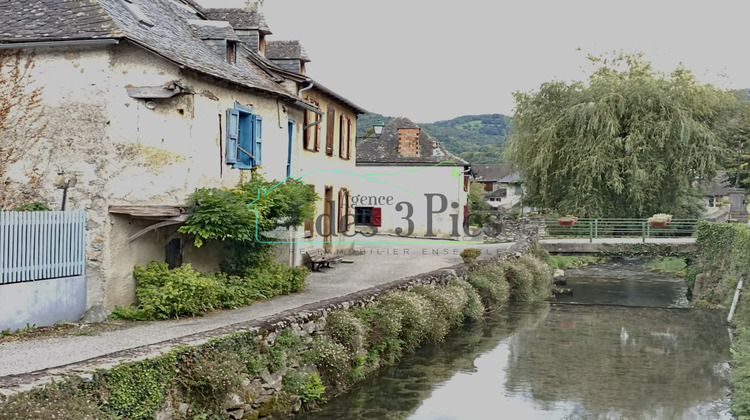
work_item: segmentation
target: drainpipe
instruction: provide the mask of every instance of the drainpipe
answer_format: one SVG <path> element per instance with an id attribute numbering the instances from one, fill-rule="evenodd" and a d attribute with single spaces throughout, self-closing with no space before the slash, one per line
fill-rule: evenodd
<path id="1" fill-rule="evenodd" d="M 303 127 L 303 131 L 308 129 L 319 124 L 323 121 L 324 112 L 301 99 L 298 99 L 295 104 L 300 106 L 317 114 L 319 119 Z M 314 85 L 314 83 L 310 78 L 305 81 L 310 84 L 306 87 L 298 91 L 298 96 L 302 99 L 302 92 L 311 89 Z"/>

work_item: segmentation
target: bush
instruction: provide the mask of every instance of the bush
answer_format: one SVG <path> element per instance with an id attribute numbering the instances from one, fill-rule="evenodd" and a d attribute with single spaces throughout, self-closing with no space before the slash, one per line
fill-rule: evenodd
<path id="1" fill-rule="evenodd" d="M 334 341 L 344 346 L 350 353 L 356 353 L 362 350 L 366 337 L 366 329 L 362 323 L 352 312 L 344 310 L 330 312 L 326 317 L 326 322 L 325 331 Z"/>
<path id="2" fill-rule="evenodd" d="M 522 264 L 525 265 L 531 274 L 533 280 L 532 285 L 533 301 L 539 301 L 548 300 L 553 297 L 552 289 L 553 289 L 552 273 L 548 265 L 532 256 L 524 255 L 517 260 Z"/>
<path id="3" fill-rule="evenodd" d="M 466 303 L 463 309 L 463 318 L 472 321 L 477 321 L 483 319 L 485 308 L 482 302 L 482 300 L 477 290 L 473 288 L 471 284 L 464 280 L 454 280 L 449 284 L 448 288 L 460 289 L 460 292 L 466 294 Z"/>
<path id="4" fill-rule="evenodd" d="M 467 280 L 470 285 L 477 290 L 484 306 L 489 309 L 499 307 L 507 303 L 510 297 L 510 285 L 506 279 L 506 271 L 503 266 L 491 265 L 487 265 L 469 273 Z"/>
<path id="5" fill-rule="evenodd" d="M 238 390 L 243 381 L 246 365 L 236 353 L 223 351 L 217 351 L 209 356 L 196 352 L 185 354 L 181 357 L 181 365 L 176 380 L 191 399 L 203 408 L 215 407 L 225 400 L 229 394 Z"/>
<path id="6" fill-rule="evenodd" d="M 402 329 L 403 314 L 390 306 L 379 301 L 374 304 L 365 312 L 368 316 L 369 335 L 368 336 L 368 350 L 374 352 L 375 355 L 384 362 L 390 364 L 395 363 L 401 355 L 403 347 L 403 342 L 400 337 Z"/>
<path id="7" fill-rule="evenodd" d="M 94 399 L 90 396 L 62 384 L 52 384 L 43 389 L 17 394 L 10 397 L 5 401 L 0 396 L 0 419 L 46 420 L 50 419 L 67 420 L 101 420 L 115 417 L 107 417 L 100 412 Z"/>
<path id="8" fill-rule="evenodd" d="M 466 294 L 453 288 L 442 288 L 438 289 L 423 285 L 419 285 L 412 288 L 411 291 L 420 295 L 427 299 L 433 307 L 437 316 L 429 322 L 433 331 L 428 331 L 428 339 L 434 342 L 442 341 L 449 331 L 463 321 L 463 309 L 466 304 L 467 300 Z"/>
<path id="9" fill-rule="evenodd" d="M 189 263 L 170 271 L 166 263 L 150 262 L 146 268 L 136 266 L 134 270 L 134 276 L 138 283 L 136 291 L 139 303 L 139 308 L 148 319 L 160 319 L 177 318 L 184 315 L 195 316 L 220 307 L 219 299 L 220 285 L 215 279 L 204 275 L 193 269 Z"/>
<path id="10" fill-rule="evenodd" d="M 222 273 L 207 275 L 194 270 L 189 264 L 170 270 L 164 262 L 149 262 L 146 268 L 135 266 L 134 275 L 138 283 L 136 290 L 139 304 L 136 308 L 116 308 L 112 315 L 113 319 L 147 320 L 156 320 L 199 315 L 213 309 L 230 309 L 249 305 L 258 300 L 301 291 L 306 285 L 306 278 L 310 271 L 304 267 L 290 267 L 272 261 L 264 267 L 255 269 L 246 268 L 241 276 L 232 276 Z"/>
<path id="11" fill-rule="evenodd" d="M 378 300 L 384 311 L 391 311 L 399 313 L 401 321 L 401 327 L 399 338 L 402 342 L 403 349 L 410 352 L 416 349 L 419 345 L 427 336 L 432 326 L 429 324 L 430 320 L 436 317 L 435 310 L 427 299 L 422 296 L 412 292 L 406 291 L 387 293 Z"/>
<path id="12" fill-rule="evenodd" d="M 533 278 L 527 267 L 518 261 L 512 261 L 502 265 L 506 270 L 506 277 L 511 287 L 510 294 L 511 300 L 523 302 L 533 301 Z"/>
<path id="13" fill-rule="evenodd" d="M 465 248 L 459 255 L 463 258 L 471 260 L 478 258 L 481 254 L 481 250 L 477 248 Z"/>
<path id="14" fill-rule="evenodd" d="M 306 359 L 315 364 L 327 384 L 336 389 L 343 389 L 346 385 L 351 364 L 350 354 L 343 345 L 335 342 L 329 337 L 324 336 L 320 337 L 316 337 L 313 342 L 313 347 L 307 354 Z"/>

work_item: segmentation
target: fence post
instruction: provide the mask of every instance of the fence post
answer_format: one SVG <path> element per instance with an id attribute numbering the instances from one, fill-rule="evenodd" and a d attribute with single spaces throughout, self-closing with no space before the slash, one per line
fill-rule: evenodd
<path id="1" fill-rule="evenodd" d="M 589 227 L 589 235 L 590 243 L 594 242 L 593 241 L 593 226 L 591 222 L 590 220 L 588 225 Z"/>
<path id="2" fill-rule="evenodd" d="M 597 238 L 598 238 L 598 219 L 595 219 L 594 223 L 594 237 Z"/>
<path id="3" fill-rule="evenodd" d="M 642 243 L 645 243 L 646 235 L 646 222 L 642 222 Z"/>

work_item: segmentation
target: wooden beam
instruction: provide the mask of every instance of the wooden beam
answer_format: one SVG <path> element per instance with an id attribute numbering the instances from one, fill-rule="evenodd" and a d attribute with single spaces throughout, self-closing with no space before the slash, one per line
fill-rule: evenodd
<path id="1" fill-rule="evenodd" d="M 124 214 L 136 217 L 178 217 L 186 212 L 184 207 L 174 206 L 109 206 L 109 212 L 116 214 Z"/>

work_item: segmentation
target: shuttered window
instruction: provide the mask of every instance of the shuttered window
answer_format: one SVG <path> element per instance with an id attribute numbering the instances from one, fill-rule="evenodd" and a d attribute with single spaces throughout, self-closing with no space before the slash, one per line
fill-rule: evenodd
<path id="1" fill-rule="evenodd" d="M 237 105 L 234 108 L 227 111 L 226 164 L 232 164 L 235 169 L 249 169 L 262 164 L 262 117 L 253 113 L 253 109 Z"/>
<path id="2" fill-rule="evenodd" d="M 313 218 L 306 220 L 304 224 L 304 231 L 305 229 L 304 236 L 306 238 L 310 238 L 314 236 L 314 216 Z M 313 185 L 308 185 L 314 195 L 315 191 L 315 186 Z"/>
<path id="3" fill-rule="evenodd" d="M 327 121 L 326 150 L 326 155 L 332 156 L 333 154 L 335 129 L 336 121 L 336 112 L 334 107 L 330 106 L 329 105 L 327 113 Z"/>

